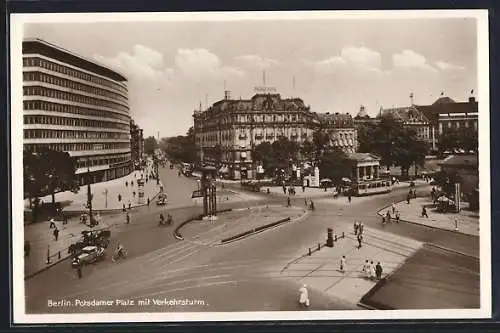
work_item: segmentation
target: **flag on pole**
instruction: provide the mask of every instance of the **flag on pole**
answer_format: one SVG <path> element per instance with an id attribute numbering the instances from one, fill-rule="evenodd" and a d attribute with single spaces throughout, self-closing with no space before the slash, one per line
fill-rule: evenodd
<path id="1" fill-rule="evenodd" d="M 474 89 L 472 89 L 471 92 L 472 95 L 474 93 Z"/>

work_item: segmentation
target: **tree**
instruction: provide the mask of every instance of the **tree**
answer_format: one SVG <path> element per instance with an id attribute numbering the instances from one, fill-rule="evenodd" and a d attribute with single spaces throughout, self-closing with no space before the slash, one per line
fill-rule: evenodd
<path id="1" fill-rule="evenodd" d="M 76 162 L 67 152 L 50 150 L 47 149 L 35 154 L 35 153 L 24 151 L 24 189 L 29 192 L 29 196 L 36 198 L 48 194 L 52 194 L 52 204 L 55 204 L 55 193 L 68 190 L 77 191 L 79 187 L 77 179 L 75 174 L 76 170 Z"/>
<path id="2" fill-rule="evenodd" d="M 317 129 L 313 134 L 313 139 L 312 143 L 314 148 L 315 157 L 316 163 L 320 160 L 322 155 L 327 148 L 328 148 L 330 141 L 330 139 L 328 133 L 327 133 L 321 129 Z"/>
<path id="3" fill-rule="evenodd" d="M 312 158 L 312 155 L 315 150 L 313 143 L 307 140 L 303 142 L 301 147 L 300 148 L 300 153 L 302 158 L 309 160 Z"/>
<path id="4" fill-rule="evenodd" d="M 455 128 L 451 129 L 446 129 L 440 136 L 438 142 L 438 147 L 441 152 L 448 151 L 452 152 L 456 150 L 462 149 L 466 151 L 477 151 L 478 145 L 478 134 L 474 128 L 468 127 L 470 128 L 458 129 Z"/>
<path id="5" fill-rule="evenodd" d="M 340 184 L 343 177 L 350 177 L 351 169 L 351 164 L 347 156 L 344 152 L 339 149 L 334 149 L 324 153 L 319 163 L 319 167 L 320 173 L 323 178 L 330 178 L 334 184 Z"/>
<path id="6" fill-rule="evenodd" d="M 152 156 L 156 148 L 157 150 L 158 144 L 156 140 L 155 137 L 151 136 L 148 136 L 144 141 L 144 147 L 145 153 Z"/>
<path id="7" fill-rule="evenodd" d="M 194 163 L 198 160 L 197 151 L 194 132 L 192 126 L 190 128 L 185 136 L 178 136 L 166 138 L 164 139 L 165 145 L 164 149 L 169 158 L 176 161 L 182 161 L 188 163 Z"/>
<path id="8" fill-rule="evenodd" d="M 275 155 L 272 144 L 269 142 L 263 142 L 256 146 L 255 146 L 252 152 L 252 157 L 254 161 L 258 161 L 262 162 L 262 165 L 266 174 L 271 175 L 277 167 L 277 163 Z"/>

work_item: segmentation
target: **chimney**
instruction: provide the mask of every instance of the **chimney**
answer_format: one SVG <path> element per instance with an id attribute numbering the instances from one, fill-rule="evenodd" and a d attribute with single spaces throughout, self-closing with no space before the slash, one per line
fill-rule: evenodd
<path id="1" fill-rule="evenodd" d="M 231 98 L 230 93 L 230 91 L 226 90 L 225 93 L 225 100 L 229 100 Z"/>
<path id="2" fill-rule="evenodd" d="M 469 97 L 469 101 L 470 103 L 474 103 L 475 102 L 475 98 L 476 97 L 473 96 Z"/>

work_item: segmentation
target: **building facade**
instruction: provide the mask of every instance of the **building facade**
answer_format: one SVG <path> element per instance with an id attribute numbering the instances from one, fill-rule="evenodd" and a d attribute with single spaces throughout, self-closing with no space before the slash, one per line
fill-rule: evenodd
<path id="1" fill-rule="evenodd" d="M 354 124 L 354 121 L 351 115 L 347 114 L 333 113 L 335 114 L 326 113 L 322 114 L 318 113 L 316 115 L 320 124 L 320 128 L 328 134 L 330 139 L 330 146 L 335 147 L 346 153 L 355 153 L 358 148 L 358 139 L 357 130 Z"/>
<path id="2" fill-rule="evenodd" d="M 223 170 L 233 179 L 251 179 L 256 177 L 257 166 L 252 158 L 253 148 L 263 142 L 274 142 L 280 138 L 285 137 L 300 144 L 306 140 L 312 141 L 313 132 L 319 123 L 314 113 L 310 111 L 310 107 L 305 105 L 301 98 L 282 98 L 278 93 L 257 93 L 250 99 L 233 100 L 227 91 L 224 99 L 215 103 L 205 111 L 195 111 L 193 116 L 196 141 L 201 161 L 217 161 L 220 155 Z"/>
<path id="3" fill-rule="evenodd" d="M 77 167 L 76 173 L 80 184 L 100 182 L 128 175 L 132 170 L 130 135 L 130 119 L 126 78 L 117 72 L 61 48 L 38 39 L 23 40 L 23 83 L 24 149 L 34 152 L 44 149 L 67 151 L 71 157 L 76 159 Z"/>
<path id="4" fill-rule="evenodd" d="M 417 139 L 430 143 L 431 141 L 431 124 L 428 118 L 416 107 L 413 105 L 408 107 L 401 107 L 385 109 L 381 110 L 381 117 L 390 116 L 395 120 L 402 123 L 404 127 L 414 130 L 417 135 Z"/>
<path id="5" fill-rule="evenodd" d="M 139 168 L 142 164 L 143 160 L 144 148 L 144 144 L 143 131 L 132 119 L 130 122 L 130 132 L 131 154 L 131 158 L 135 168 Z"/>
<path id="6" fill-rule="evenodd" d="M 479 118 L 478 109 L 478 103 L 472 95 L 467 102 L 456 102 L 448 97 L 442 97 L 437 100 L 431 105 L 416 105 L 415 107 L 429 119 L 433 150 L 435 149 L 440 136 L 449 131 L 454 130 L 458 131 L 472 129 L 478 134 L 478 122 Z"/>

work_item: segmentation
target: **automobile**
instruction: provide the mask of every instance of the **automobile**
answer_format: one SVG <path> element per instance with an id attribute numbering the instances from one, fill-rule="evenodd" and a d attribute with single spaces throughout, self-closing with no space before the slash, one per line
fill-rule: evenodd
<path id="1" fill-rule="evenodd" d="M 72 261 L 72 266 L 75 267 L 79 265 L 85 265 L 96 262 L 104 257 L 104 249 L 100 247 L 96 246 L 88 246 L 81 249 L 81 253 Z"/>
<path id="2" fill-rule="evenodd" d="M 159 195 L 157 200 L 156 203 L 158 205 L 166 205 L 167 203 L 167 195 L 163 193 Z"/>

